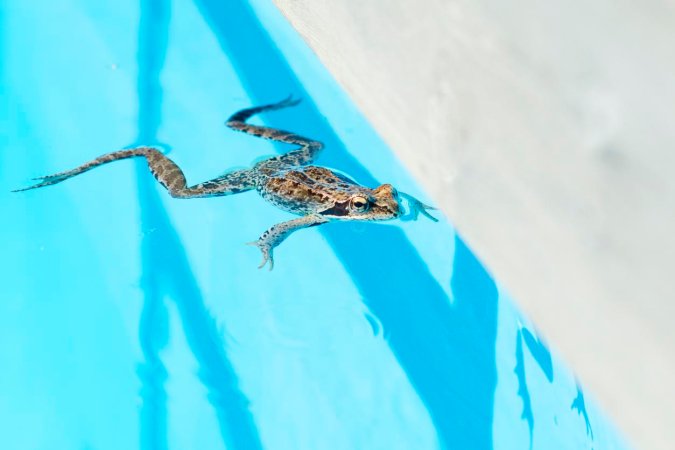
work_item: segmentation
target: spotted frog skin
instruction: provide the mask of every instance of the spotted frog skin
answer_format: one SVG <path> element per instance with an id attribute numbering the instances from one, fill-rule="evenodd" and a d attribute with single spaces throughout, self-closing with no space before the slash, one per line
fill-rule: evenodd
<path id="1" fill-rule="evenodd" d="M 296 105 L 300 101 L 289 98 L 278 103 L 244 109 L 233 114 L 225 124 L 232 129 L 267 139 L 295 145 L 297 148 L 286 153 L 263 160 L 248 169 L 232 171 L 212 180 L 189 186 L 181 169 L 158 149 L 146 146 L 121 150 L 103 155 L 74 169 L 38 178 L 39 183 L 13 192 L 23 191 L 56 184 L 98 166 L 117 160 L 138 157 L 145 158 L 154 177 L 175 198 L 199 198 L 231 195 L 255 189 L 264 199 L 281 209 L 301 217 L 276 224 L 263 233 L 256 241 L 249 243 L 259 248 L 263 256 L 260 268 L 269 263 L 269 269 L 273 268 L 273 249 L 292 233 L 300 229 L 339 220 L 381 221 L 405 217 L 416 219 L 419 213 L 437 222 L 426 210 L 435 209 L 404 193 L 399 192 L 387 183 L 373 189 L 362 186 L 345 176 L 327 168 L 310 165 L 324 147 L 322 143 L 282 130 L 248 124 L 246 120 L 256 114 Z M 402 199 L 408 203 L 409 213 L 405 212 Z"/>

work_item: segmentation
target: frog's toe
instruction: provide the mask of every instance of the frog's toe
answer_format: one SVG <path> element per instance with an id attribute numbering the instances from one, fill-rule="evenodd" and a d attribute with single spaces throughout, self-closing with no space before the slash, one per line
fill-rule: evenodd
<path id="1" fill-rule="evenodd" d="M 10 192 L 21 192 L 34 189 L 43 187 L 59 183 L 63 181 L 69 177 L 60 174 L 52 175 L 41 177 L 31 179 L 39 182 L 27 187 L 14 190 Z"/>
<path id="2" fill-rule="evenodd" d="M 419 206 L 419 211 L 420 213 L 434 222 L 438 222 L 440 220 L 439 219 L 431 215 L 428 211 L 429 210 L 437 210 L 439 209 L 428 205 L 427 205 L 420 203 Z"/>
<path id="3" fill-rule="evenodd" d="M 408 194 L 402 192 L 398 192 L 402 197 L 407 200 L 409 207 L 409 213 L 401 219 L 405 221 L 410 220 L 417 220 L 419 214 L 421 213 L 422 215 L 435 222 L 439 220 L 430 214 L 429 214 L 428 210 L 437 210 L 437 208 L 427 205 L 423 203 L 414 197 Z"/>
<path id="4" fill-rule="evenodd" d="M 262 254 L 262 260 L 258 268 L 259 269 L 263 268 L 269 261 L 269 270 L 272 271 L 274 264 L 273 257 L 271 248 L 263 244 L 258 241 L 253 241 L 245 244 L 254 246 L 259 248 Z"/>
<path id="5" fill-rule="evenodd" d="M 269 268 L 270 272 L 273 268 L 274 264 L 273 258 L 270 250 L 269 252 L 267 249 L 261 248 L 262 254 L 262 260 L 259 266 L 258 265 L 258 269 L 262 269 L 269 261 Z"/>
<path id="6" fill-rule="evenodd" d="M 294 95 L 291 94 L 276 105 L 279 108 L 292 107 L 298 105 L 301 101 L 301 99 L 297 98 L 297 99 L 292 96 Z"/>

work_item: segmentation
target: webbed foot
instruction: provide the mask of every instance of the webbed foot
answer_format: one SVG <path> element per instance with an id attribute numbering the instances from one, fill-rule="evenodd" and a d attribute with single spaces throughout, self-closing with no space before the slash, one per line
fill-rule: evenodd
<path id="1" fill-rule="evenodd" d="M 438 223 L 438 219 L 433 216 L 429 214 L 428 210 L 437 210 L 437 208 L 427 205 L 410 195 L 399 191 L 399 195 L 407 200 L 410 206 L 410 210 L 409 214 L 400 219 L 406 221 L 413 220 L 417 220 L 420 213 L 424 216 L 433 221 Z"/>
<path id="2" fill-rule="evenodd" d="M 57 174 L 53 175 L 49 175 L 41 177 L 32 178 L 33 181 L 39 181 L 39 182 L 30 186 L 10 191 L 13 192 L 20 192 L 30 190 L 47 186 L 59 183 L 70 177 L 68 176 L 70 175 Z"/>

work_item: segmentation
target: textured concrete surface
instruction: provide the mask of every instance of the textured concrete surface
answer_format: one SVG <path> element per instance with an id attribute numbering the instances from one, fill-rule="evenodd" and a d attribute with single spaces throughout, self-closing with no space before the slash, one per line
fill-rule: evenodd
<path id="1" fill-rule="evenodd" d="M 674 303 L 675 217 L 675 127 L 672 122 L 675 115 L 675 3 L 655 0 L 640 2 L 599 0 L 544 3 L 533 0 L 516 0 L 506 3 L 489 0 L 409 0 L 362 2 L 355 0 L 274 0 L 385 139 L 459 229 L 497 278 L 511 293 L 638 449 L 667 449 L 675 442 L 675 390 L 670 383 L 675 375 Z"/>

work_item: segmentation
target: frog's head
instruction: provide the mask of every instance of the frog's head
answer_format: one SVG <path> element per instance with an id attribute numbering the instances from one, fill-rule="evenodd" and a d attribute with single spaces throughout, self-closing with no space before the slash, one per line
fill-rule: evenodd
<path id="1" fill-rule="evenodd" d="M 327 218 L 337 220 L 368 220 L 373 221 L 394 219 L 400 216 L 402 212 L 397 191 L 389 184 L 384 184 L 375 189 L 361 188 L 352 193 L 346 200 L 334 203 L 332 207 L 320 212 L 320 214 Z"/>
<path id="2" fill-rule="evenodd" d="M 361 189 L 354 193 L 345 202 L 337 202 L 332 207 L 320 212 L 326 218 L 341 220 L 357 220 L 378 221 L 395 219 L 401 217 L 405 220 L 415 220 L 419 212 L 434 221 L 438 221 L 425 210 L 434 208 L 424 204 L 408 194 L 400 193 L 390 184 L 384 184 L 374 189 Z M 408 202 L 408 213 L 401 203 L 401 196 Z"/>

